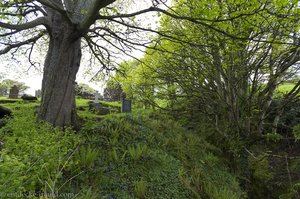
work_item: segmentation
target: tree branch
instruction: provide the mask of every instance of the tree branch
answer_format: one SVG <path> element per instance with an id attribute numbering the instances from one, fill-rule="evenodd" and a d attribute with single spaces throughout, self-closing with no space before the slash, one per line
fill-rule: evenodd
<path id="1" fill-rule="evenodd" d="M 175 14 L 172 13 L 160 8 L 156 7 L 152 7 L 132 13 L 126 14 L 120 14 L 108 16 L 98 15 L 97 18 L 99 20 L 103 19 L 110 20 L 114 20 L 118 18 L 129 18 L 137 16 L 145 13 L 152 12 L 159 12 L 164 14 L 174 19 L 184 20 L 187 21 L 191 22 L 195 24 L 201 25 L 215 31 L 233 39 L 243 40 L 248 41 L 250 40 L 255 41 L 270 43 L 287 44 L 293 44 L 287 42 L 285 43 L 273 41 L 271 42 L 266 39 L 267 40 L 259 40 L 255 39 L 258 35 L 262 33 L 263 32 L 259 32 L 259 34 L 255 34 L 249 37 L 241 37 L 237 35 L 233 34 L 232 34 L 217 27 L 213 25 L 220 22 L 231 21 L 236 19 L 240 19 L 241 17 L 245 17 L 253 15 L 258 14 L 261 12 L 266 10 L 265 5 L 261 5 L 260 7 L 256 9 L 252 12 L 248 14 L 247 13 L 242 14 L 232 17 L 224 19 L 213 19 L 201 18 L 197 18 L 186 16 L 182 16 Z"/>
<path id="2" fill-rule="evenodd" d="M 5 44 L 8 46 L 4 48 L 5 49 L 0 50 L 0 55 L 4 54 L 15 48 L 18 48 L 24 45 L 27 45 L 31 43 L 35 42 L 46 34 L 46 31 L 43 31 L 41 32 L 37 35 L 36 36 L 24 41 L 18 43 L 12 44 Z"/>
<path id="3" fill-rule="evenodd" d="M 99 10 L 116 1 L 117 0 L 90 0 L 93 2 L 89 3 L 91 4 L 86 6 L 90 8 L 86 10 L 89 12 L 87 13 L 83 16 L 83 19 L 79 21 L 79 25 L 78 28 L 81 33 L 85 33 L 89 28 L 95 21 L 96 20 L 98 15 L 99 15 Z M 88 2 L 85 3 L 88 4 Z M 81 10 L 78 11 L 81 12 Z"/>
<path id="4" fill-rule="evenodd" d="M 0 27 L 8 29 L 20 31 L 36 27 L 40 25 L 46 25 L 46 21 L 44 17 L 39 17 L 41 18 L 38 18 L 30 22 L 18 25 L 5 23 L 1 22 L 0 23 Z"/>

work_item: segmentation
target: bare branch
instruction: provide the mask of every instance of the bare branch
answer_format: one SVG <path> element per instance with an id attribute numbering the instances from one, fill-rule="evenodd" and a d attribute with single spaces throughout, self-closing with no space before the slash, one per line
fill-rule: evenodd
<path id="1" fill-rule="evenodd" d="M 261 15 L 261 11 L 262 12 L 266 10 L 265 5 L 261 5 L 261 6 L 254 10 L 254 12 L 241 14 L 233 17 L 221 19 L 219 18 L 216 19 L 198 18 L 174 14 L 163 9 L 156 7 L 151 7 L 133 13 L 125 14 L 120 14 L 108 16 L 98 15 L 97 19 L 99 20 L 104 19 L 118 21 L 114 19 L 123 18 L 129 18 L 137 16 L 145 13 L 152 12 L 159 12 L 164 14 L 174 19 L 182 20 L 191 22 L 195 24 L 201 25 L 215 31 L 233 39 L 243 40 L 248 41 L 250 40 L 255 41 L 270 43 L 285 44 L 291 44 L 293 45 L 295 43 L 287 42 L 279 42 L 275 41 L 263 40 L 264 39 L 257 40 L 256 37 L 262 33 L 263 33 L 263 29 L 262 31 L 248 37 L 242 37 L 235 34 L 230 33 L 221 29 L 216 26 L 215 25 L 220 22 L 229 21 L 230 21 L 257 14 Z M 123 22 L 117 21 L 121 24 Z"/>
<path id="2" fill-rule="evenodd" d="M 46 25 L 46 21 L 44 17 L 39 17 L 41 18 L 38 18 L 30 22 L 22 24 L 16 25 L 15 24 L 11 24 L 0 22 L 0 27 L 8 29 L 20 31 L 25 30 L 36 27 L 40 25 Z"/>
<path id="3" fill-rule="evenodd" d="M 31 43 L 35 42 L 46 34 L 46 31 L 43 31 L 41 32 L 37 35 L 36 36 L 24 41 L 13 44 L 7 44 L 7 47 L 3 48 L 5 49 L 0 50 L 0 55 L 3 54 L 7 53 L 8 52 L 13 49 L 18 48 L 24 45 L 27 45 Z"/>

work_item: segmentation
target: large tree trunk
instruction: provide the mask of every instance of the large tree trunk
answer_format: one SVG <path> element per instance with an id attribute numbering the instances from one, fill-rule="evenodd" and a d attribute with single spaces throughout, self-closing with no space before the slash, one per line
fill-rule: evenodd
<path id="1" fill-rule="evenodd" d="M 75 37 L 76 33 L 75 26 L 69 23 L 58 13 L 54 13 L 49 16 L 52 23 L 48 29 L 50 36 L 48 51 L 45 61 L 44 68 L 44 73 L 42 85 L 42 100 L 38 118 L 54 125 L 62 127 L 67 126 L 74 125 L 76 122 L 75 95 L 74 91 L 76 75 L 80 66 L 81 54 L 81 41 L 79 36 Z"/>

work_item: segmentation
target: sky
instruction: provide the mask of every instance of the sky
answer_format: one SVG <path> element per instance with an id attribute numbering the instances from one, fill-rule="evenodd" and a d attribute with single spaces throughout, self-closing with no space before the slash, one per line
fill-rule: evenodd
<path id="1" fill-rule="evenodd" d="M 0 73 L 4 75 L 3 79 L 10 79 L 25 83 L 30 88 L 25 91 L 25 93 L 31 95 L 35 95 L 35 91 L 41 89 L 43 74 L 32 68 L 28 72 L 29 65 L 28 61 L 24 58 L 23 58 L 21 63 L 14 63 L 13 61 L 9 61 L 9 58 L 5 61 L 0 59 Z M 105 81 L 91 81 L 92 76 L 85 73 L 87 66 L 84 64 L 88 62 L 84 57 L 85 55 L 84 53 L 81 61 L 81 65 L 77 74 L 76 81 L 78 83 L 83 83 L 87 84 L 92 88 L 102 94 L 105 86 Z M 133 56 L 139 58 L 143 57 L 143 53 L 139 52 L 133 52 Z M 43 62 L 44 56 L 40 56 L 40 60 L 39 62 L 42 67 L 44 60 Z M 124 61 L 129 59 L 129 57 L 124 57 Z M 95 72 L 97 69 L 95 66 Z"/>
<path id="2" fill-rule="evenodd" d="M 35 91 L 41 89 L 42 81 L 42 76 L 43 76 L 41 72 L 38 72 L 33 69 L 29 70 L 28 73 L 25 71 L 28 67 L 25 61 L 24 60 L 23 66 L 18 66 L 8 61 L 4 62 L 1 62 L 0 69 L 0 73 L 3 73 L 4 75 L 3 79 L 10 79 L 25 83 L 26 85 L 30 87 L 30 88 L 25 91 L 26 94 L 35 95 Z M 84 68 L 82 67 L 78 73 L 77 76 L 76 81 L 79 83 L 83 83 L 87 84 L 98 92 L 103 93 L 103 87 L 105 86 L 103 82 L 99 81 L 100 82 L 89 82 L 90 78 L 85 76 L 83 73 Z"/>
<path id="3" fill-rule="evenodd" d="M 25 57 L 20 58 L 21 62 L 17 63 L 12 62 L 8 57 L 0 59 L 0 73 L 4 74 L 4 79 L 10 79 L 19 81 L 24 83 L 31 88 L 24 92 L 31 95 L 35 95 L 35 90 L 41 89 L 42 79 L 42 73 L 37 71 L 33 69 L 28 70 L 29 64 Z M 105 84 L 103 81 L 95 82 L 91 82 L 89 81 L 91 77 L 84 75 L 84 71 L 85 67 L 82 60 L 82 63 L 77 76 L 76 82 L 83 83 L 87 84 L 98 92 L 103 93 L 104 88 Z M 135 3 L 132 8 L 129 8 L 130 12 L 133 12 L 141 9 L 142 8 L 147 8 L 150 1 L 144 0 L 146 1 L 139 1 L 137 4 Z M 144 16 L 144 23 L 150 24 L 153 28 L 157 22 L 159 18 L 157 17 L 155 18 L 153 14 L 154 13 L 150 13 L 148 15 Z M 45 53 L 38 56 L 37 60 L 42 66 Z M 140 52 L 132 52 L 135 57 L 141 58 L 144 55 Z M 124 61 L 129 58 L 124 57 Z M 150 14 L 152 15 L 149 17 Z"/>

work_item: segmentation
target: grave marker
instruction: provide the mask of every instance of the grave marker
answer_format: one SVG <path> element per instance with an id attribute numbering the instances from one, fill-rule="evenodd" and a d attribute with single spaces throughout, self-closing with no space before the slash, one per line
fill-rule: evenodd
<path id="1" fill-rule="evenodd" d="M 9 91 L 9 98 L 13 99 L 17 99 L 19 94 L 19 90 L 17 86 L 15 84 Z"/>
<path id="2" fill-rule="evenodd" d="M 131 100 L 123 99 L 122 100 L 122 112 L 126 112 L 125 113 L 131 112 Z"/>
<path id="3" fill-rule="evenodd" d="M 94 107 L 97 111 L 98 110 L 100 109 L 99 97 L 100 95 L 98 91 L 97 90 L 95 94 Z"/>

